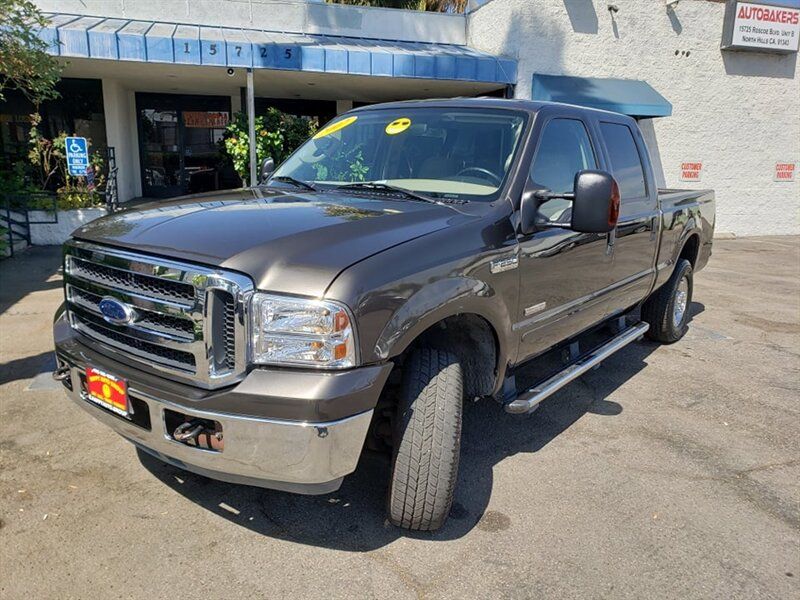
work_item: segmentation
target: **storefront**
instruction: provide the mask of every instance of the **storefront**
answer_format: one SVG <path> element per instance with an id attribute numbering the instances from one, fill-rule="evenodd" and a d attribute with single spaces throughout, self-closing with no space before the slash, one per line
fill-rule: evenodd
<path id="1" fill-rule="evenodd" d="M 143 195 L 149 197 L 169 197 L 190 193 L 210 191 L 234 187 L 239 183 L 229 164 L 225 159 L 220 147 L 224 131 L 231 118 L 230 98 L 223 96 L 203 96 L 136 93 L 136 101 L 139 147 Z"/>
<path id="2" fill-rule="evenodd" d="M 169 196 L 241 185 L 219 145 L 224 127 L 239 112 L 248 110 L 248 81 L 252 83 L 256 116 L 271 107 L 324 122 L 358 104 L 413 98 L 492 95 L 578 103 L 636 115 L 650 147 L 661 186 L 714 187 L 718 201 L 717 232 L 738 234 L 797 233 L 800 183 L 794 175 L 800 155 L 800 81 L 797 76 L 798 4 L 793 0 L 761 2 L 713 1 L 642 2 L 493 0 L 473 2 L 466 16 L 276 0 L 221 1 L 213 3 L 162 0 L 158 3 L 92 0 L 37 0 L 39 7 L 51 15 L 51 25 L 39 34 L 66 63 L 64 86 L 71 86 L 53 106 L 62 108 L 82 95 L 94 99 L 93 108 L 63 125 L 75 132 L 91 129 L 92 146 L 106 145 L 115 149 L 121 199 Z M 3 155 L 24 143 L 23 111 L 0 106 Z"/>

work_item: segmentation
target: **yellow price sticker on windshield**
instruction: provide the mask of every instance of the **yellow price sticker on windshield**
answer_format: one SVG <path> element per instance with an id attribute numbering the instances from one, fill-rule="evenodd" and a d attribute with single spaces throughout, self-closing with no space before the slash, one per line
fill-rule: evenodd
<path id="1" fill-rule="evenodd" d="M 411 124 L 411 120 L 407 117 L 403 117 L 394 120 L 386 126 L 385 131 L 386 135 L 396 135 L 403 132 L 409 128 Z"/>
<path id="2" fill-rule="evenodd" d="M 318 131 L 312 138 L 316 139 L 330 135 L 345 128 L 353 123 L 357 120 L 358 116 L 351 116 L 331 124 Z"/>

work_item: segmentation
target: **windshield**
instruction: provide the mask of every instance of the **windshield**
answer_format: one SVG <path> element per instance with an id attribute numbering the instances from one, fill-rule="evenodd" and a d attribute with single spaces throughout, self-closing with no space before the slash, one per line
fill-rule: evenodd
<path id="1" fill-rule="evenodd" d="M 320 130 L 304 144 L 275 172 L 272 181 L 279 184 L 281 178 L 290 178 L 322 188 L 369 182 L 399 187 L 435 198 L 491 201 L 497 197 L 513 160 L 526 119 L 523 113 L 501 110 L 466 108 L 401 108 L 396 110 L 369 110 L 337 118 Z"/>

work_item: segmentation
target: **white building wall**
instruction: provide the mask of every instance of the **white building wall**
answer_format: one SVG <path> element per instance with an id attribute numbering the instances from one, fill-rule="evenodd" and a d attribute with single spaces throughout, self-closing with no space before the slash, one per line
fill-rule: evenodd
<path id="1" fill-rule="evenodd" d="M 797 74 L 797 55 L 777 55 L 748 52 L 721 52 L 720 47 L 725 4 L 704 0 L 682 0 L 671 14 L 662 0 L 618 0 L 619 11 L 612 15 L 605 0 L 492 0 L 468 16 L 468 44 L 483 51 L 511 56 L 519 60 L 516 97 L 531 98 L 533 73 L 644 79 L 673 104 L 673 116 L 642 123 L 655 162 L 663 166 L 663 181 L 668 187 L 712 187 L 718 196 L 717 231 L 746 235 L 799 233 L 800 183 L 773 182 L 776 162 L 800 162 L 800 80 Z M 703 175 L 700 184 L 686 184 L 679 180 L 681 162 L 703 161 Z"/>
<path id="2" fill-rule="evenodd" d="M 106 130 L 107 146 L 114 147 L 118 172 L 117 182 L 119 201 L 123 202 L 142 195 L 138 146 L 138 131 L 136 119 L 135 98 L 135 92 L 125 87 L 120 80 L 104 78 L 102 84 Z"/>
<path id="3" fill-rule="evenodd" d="M 258 29 L 286 32 L 378 38 L 397 40 L 461 44 L 465 44 L 466 24 L 463 15 L 328 4 L 321 2 L 301 0 L 35 0 L 35 4 L 43 11 L 82 15 L 110 17 L 223 27 Z"/>

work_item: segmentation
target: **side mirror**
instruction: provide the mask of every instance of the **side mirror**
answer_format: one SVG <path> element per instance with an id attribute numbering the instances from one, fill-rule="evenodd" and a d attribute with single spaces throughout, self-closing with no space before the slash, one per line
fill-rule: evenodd
<path id="1" fill-rule="evenodd" d="M 275 170 L 275 165 L 274 161 L 272 157 L 268 157 L 263 160 L 260 171 L 260 177 L 259 179 L 260 183 L 264 183 L 272 174 Z"/>
<path id="2" fill-rule="evenodd" d="M 536 231 L 537 217 L 539 207 L 542 201 L 538 190 L 527 190 L 522 194 L 520 205 L 519 224 L 520 232 L 524 235 L 528 235 Z"/>
<path id="3" fill-rule="evenodd" d="M 576 173 L 574 184 L 574 194 L 572 212 L 571 229 L 579 232 L 590 233 L 606 233 L 611 231 L 616 227 L 620 208 L 620 193 L 617 183 L 611 175 L 604 171 L 587 170 Z"/>

